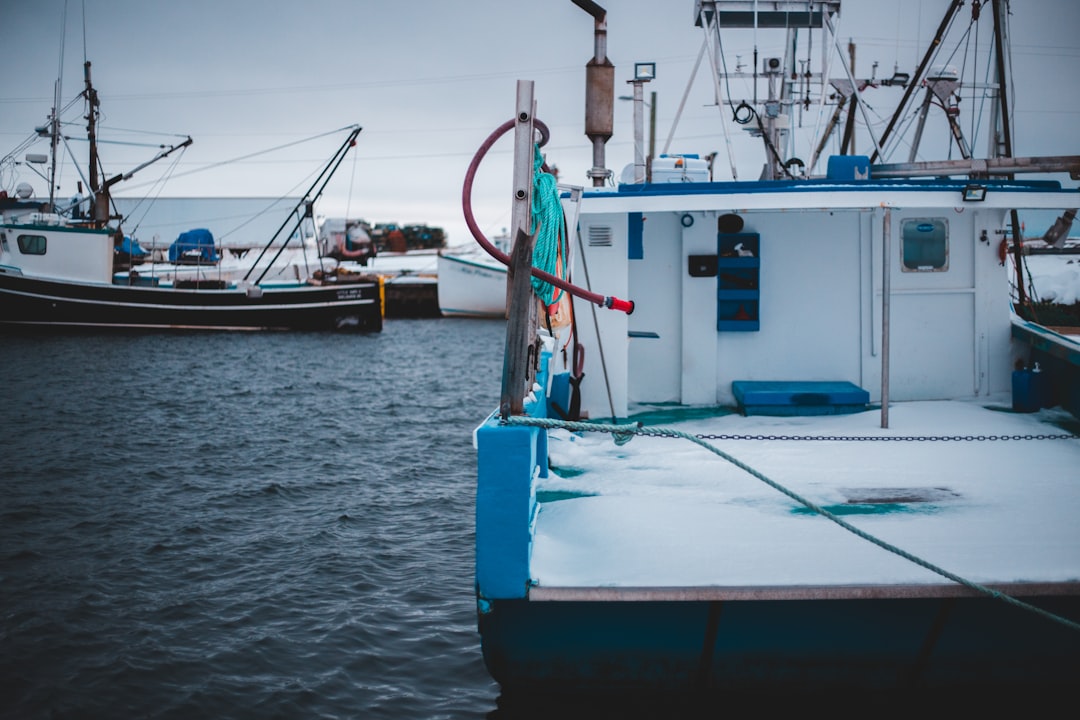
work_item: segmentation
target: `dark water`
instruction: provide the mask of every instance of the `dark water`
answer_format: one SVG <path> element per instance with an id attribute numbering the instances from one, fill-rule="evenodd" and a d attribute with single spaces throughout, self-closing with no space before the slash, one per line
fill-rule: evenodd
<path id="1" fill-rule="evenodd" d="M 0 337 L 0 718 L 481 718 L 497 709 L 499 690 L 482 666 L 473 595 L 475 457 L 470 432 L 497 402 L 504 322 L 436 319 L 388 321 L 382 334 L 183 334 Z"/>

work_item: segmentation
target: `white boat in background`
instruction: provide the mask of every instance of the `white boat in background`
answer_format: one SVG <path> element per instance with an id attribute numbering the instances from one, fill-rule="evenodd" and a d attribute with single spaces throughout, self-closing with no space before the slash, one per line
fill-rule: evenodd
<path id="1" fill-rule="evenodd" d="M 438 298 L 440 313 L 446 317 L 505 318 L 507 269 L 501 262 L 473 246 L 466 249 L 444 251 L 438 255 Z M 492 239 L 492 245 L 506 254 L 509 250 L 509 235 L 503 235 Z"/>

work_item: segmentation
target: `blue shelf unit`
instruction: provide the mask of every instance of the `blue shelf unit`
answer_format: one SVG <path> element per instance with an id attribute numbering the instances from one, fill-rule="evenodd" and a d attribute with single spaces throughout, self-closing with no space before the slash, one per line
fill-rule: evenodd
<path id="1" fill-rule="evenodd" d="M 717 285 L 717 331 L 760 331 L 760 238 L 758 233 L 718 233 Z"/>

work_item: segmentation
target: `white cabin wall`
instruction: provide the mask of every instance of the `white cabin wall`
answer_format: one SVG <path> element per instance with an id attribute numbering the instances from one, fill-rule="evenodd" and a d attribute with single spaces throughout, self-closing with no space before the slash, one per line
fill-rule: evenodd
<path id="1" fill-rule="evenodd" d="M 683 249 L 681 257 L 682 305 L 694 311 L 684 313 L 681 319 L 682 344 L 681 363 L 681 397 L 684 404 L 697 405 L 718 403 L 719 395 L 715 380 L 718 360 L 717 349 L 720 336 L 717 332 L 717 278 L 691 277 L 689 273 L 689 258 L 693 255 L 714 255 L 718 252 L 717 229 L 717 211 L 673 214 L 682 229 Z"/>
<path id="2" fill-rule="evenodd" d="M 584 379 L 580 386 L 582 412 L 592 419 L 627 416 L 628 334 L 629 316 L 622 312 L 599 307 L 576 298 L 574 304 L 580 341 L 585 349 Z M 627 249 L 627 217 L 621 213 L 583 215 L 579 221 L 579 244 L 574 248 L 572 276 L 575 283 L 601 295 L 633 300 L 628 288 Z M 608 245 L 601 242 L 604 237 L 609 239 Z"/>
<path id="3" fill-rule="evenodd" d="M 113 268 L 114 246 L 112 234 L 104 230 L 71 230 L 55 231 L 46 226 L 15 226 L 2 230 L 6 235 L 8 251 L 5 255 L 5 263 L 19 267 L 25 275 L 65 280 L 95 283 L 111 283 Z M 42 235 L 46 237 L 46 251 L 44 255 L 24 254 L 19 250 L 17 239 L 19 235 Z"/>
<path id="4" fill-rule="evenodd" d="M 629 259 L 628 268 L 630 280 L 628 297 L 636 303 L 634 312 L 628 319 L 629 338 L 628 371 L 628 402 L 633 403 L 655 403 L 688 402 L 682 398 L 683 333 L 680 320 L 682 313 L 682 278 L 685 266 L 683 247 L 683 229 L 674 213 L 658 212 L 643 214 L 642 259 Z"/>
<path id="5" fill-rule="evenodd" d="M 717 277 L 690 277 L 688 256 L 718 254 L 717 217 L 724 212 L 723 199 L 688 196 L 653 200 L 654 211 L 644 202 L 643 259 L 628 260 L 630 219 L 621 198 L 613 198 L 611 212 L 584 215 L 579 222 L 591 291 L 633 300 L 637 307 L 631 316 L 577 302 L 578 331 L 586 352 L 581 405 L 591 418 L 625 417 L 633 403 L 735 404 L 730 385 L 737 380 L 848 380 L 868 390 L 873 403 L 882 398 L 883 228 L 885 209 L 878 199 L 844 208 L 813 204 L 781 211 L 767 205 L 735 211 L 744 219 L 743 231 L 760 235 L 759 330 L 717 330 Z M 891 208 L 889 397 L 893 401 L 975 397 L 1009 391 L 1012 363 L 1008 313 L 1008 279 L 996 256 L 1005 212 L 992 207 L 937 204 L 914 194 L 910 199 L 924 209 Z M 902 270 L 903 221 L 939 217 L 949 223 L 948 269 L 942 272 Z M 584 284 L 584 265 L 577 258 L 573 277 Z M 691 210 L 676 209 L 684 200 Z"/>
<path id="6" fill-rule="evenodd" d="M 730 384 L 737 380 L 844 380 L 859 383 L 861 379 L 860 327 L 862 314 L 860 273 L 862 266 L 859 211 L 798 211 L 742 214 L 745 224 L 743 231 L 760 234 L 760 330 L 753 332 L 718 332 L 716 391 L 721 403 L 734 403 Z"/>

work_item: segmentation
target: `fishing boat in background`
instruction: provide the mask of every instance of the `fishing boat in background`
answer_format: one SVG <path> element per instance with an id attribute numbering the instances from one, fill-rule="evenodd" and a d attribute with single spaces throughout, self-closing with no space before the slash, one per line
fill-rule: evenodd
<path id="1" fill-rule="evenodd" d="M 516 189 L 512 213 L 511 285 L 500 406 L 477 427 L 476 598 L 484 661 L 505 694 L 604 693 L 622 697 L 648 694 L 846 699 L 873 692 L 897 700 L 925 692 L 981 699 L 1010 694 L 1032 701 L 1071 691 L 1080 675 L 1080 484 L 1080 342 L 1024 316 L 1025 296 L 1010 298 L 1006 259 L 1019 248 L 1018 210 L 1066 213 L 1080 204 L 1080 192 L 1054 179 L 1018 180 L 1026 171 L 1080 178 L 1080 156 L 1020 157 L 1012 150 L 1004 2 L 985 3 L 981 19 L 993 23 L 992 88 L 1000 153 L 976 160 L 963 142 L 961 160 L 886 163 L 879 136 L 870 155 L 856 155 L 848 142 L 819 176 L 785 155 L 788 110 L 813 96 L 795 94 L 794 54 L 782 50 L 753 71 L 768 90 L 720 101 L 753 127 L 766 152 L 760 180 L 713 182 L 691 154 L 683 157 L 687 181 L 649 182 L 638 141 L 632 182 L 605 188 L 604 144 L 612 134 L 614 68 L 606 56 L 606 11 L 591 0 L 572 0 L 595 19 L 595 55 L 587 65 L 586 132 L 594 148 L 593 187 L 559 193 L 533 163 L 549 136 L 531 81 L 519 80 L 513 116 L 484 141 L 465 174 L 465 219 L 481 247 L 496 255 L 472 216 L 470 183 L 497 138 L 513 131 Z M 796 32 L 815 32 L 814 48 L 834 49 L 840 1 L 756 3 L 696 0 L 694 19 L 704 33 L 703 56 L 721 61 L 720 33 L 743 28 L 778 28 L 794 51 Z M 889 128 L 908 113 L 917 91 L 936 92 L 926 76 L 960 4 L 955 2 L 906 87 Z M 560 273 L 531 265 L 541 243 L 564 262 Z M 845 77 L 849 91 L 845 107 L 859 113 L 858 81 Z M 819 93 L 829 94 L 830 79 L 820 66 L 812 71 Z M 647 66 L 635 79 L 635 97 L 652 74 Z"/>
<path id="2" fill-rule="evenodd" d="M 507 270 L 504 264 L 474 245 L 470 247 L 441 251 L 438 258 L 438 298 L 440 314 L 447 317 L 504 318 L 506 314 Z M 503 253 L 508 253 L 511 245 L 509 235 L 504 233 L 491 239 L 492 246 Z"/>
<path id="3" fill-rule="evenodd" d="M 283 275 L 277 262 L 292 249 L 304 250 L 303 242 L 290 248 L 290 241 L 312 235 L 315 204 L 361 130 L 359 126 L 348 127 L 347 136 L 312 184 L 257 253 L 241 260 L 239 255 L 226 256 L 208 228 L 197 228 L 181 234 L 170 246 L 166 257 L 157 257 L 124 232 L 110 196 L 113 186 L 138 170 L 192 144 L 190 139 L 164 149 L 137 169 L 105 179 L 100 178 L 97 131 L 99 104 L 87 61 L 84 67 L 86 113 L 89 145 L 88 190 L 61 208 L 50 191 L 49 200 L 34 200 L 26 182 L 0 202 L 0 328 L 107 328 L 252 330 L 256 329 L 380 331 L 384 314 L 378 278 L 339 271 L 336 266 L 303 266 L 292 261 Z M 60 122 L 55 111 L 45 133 L 54 147 L 50 189 L 54 188 L 56 147 Z M 48 156 L 34 156 L 30 162 L 45 162 Z"/>

